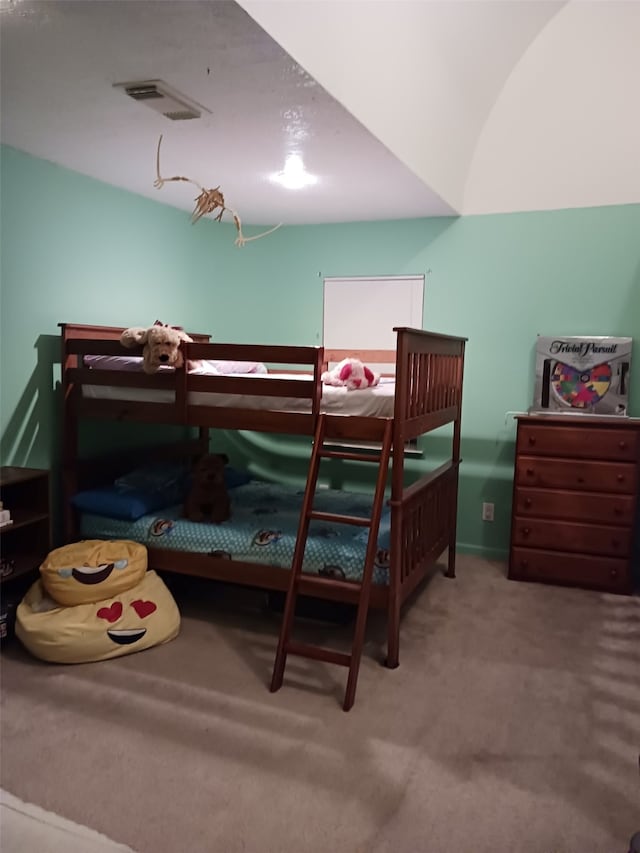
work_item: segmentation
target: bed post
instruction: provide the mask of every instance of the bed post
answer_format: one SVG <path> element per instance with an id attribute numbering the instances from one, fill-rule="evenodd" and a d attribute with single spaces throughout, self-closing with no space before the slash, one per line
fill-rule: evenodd
<path id="1" fill-rule="evenodd" d="M 65 542 L 73 541 L 75 535 L 76 521 L 75 512 L 70 501 L 71 497 L 77 490 L 78 423 L 73 408 L 73 401 L 74 387 L 68 380 L 67 370 L 77 365 L 77 356 L 68 354 L 67 349 L 68 337 L 66 323 L 60 323 L 61 335 L 62 413 L 62 465 L 63 533 Z"/>
<path id="2" fill-rule="evenodd" d="M 448 552 L 448 562 L 445 576 L 449 578 L 455 578 L 456 543 L 457 533 L 457 516 L 459 473 L 461 458 L 461 425 L 462 403 L 462 393 L 464 362 L 465 342 L 461 340 L 459 353 L 456 360 L 456 373 L 455 386 L 458 390 L 457 411 L 453 431 L 452 454 L 452 461 L 455 467 L 455 472 L 452 485 L 453 494 L 450 499 L 449 537 Z"/>
<path id="3" fill-rule="evenodd" d="M 399 641 L 400 635 L 401 583 L 403 568 L 404 550 L 402 546 L 402 502 L 404 474 L 404 425 L 409 384 L 407 375 L 408 369 L 408 346 L 406 334 L 403 329 L 395 329 L 397 335 L 396 348 L 396 391 L 394 405 L 391 492 L 391 547 L 390 551 L 393 556 L 389 568 L 389 583 L 387 617 L 387 655 L 385 663 L 388 668 L 395 668 L 399 666 Z"/>

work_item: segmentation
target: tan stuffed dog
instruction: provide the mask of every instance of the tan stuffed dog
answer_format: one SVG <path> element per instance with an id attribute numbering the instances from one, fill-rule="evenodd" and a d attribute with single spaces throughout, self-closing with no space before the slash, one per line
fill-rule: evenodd
<path id="1" fill-rule="evenodd" d="M 194 522 L 209 521 L 218 524 L 230 518 L 230 501 L 224 477 L 224 465 L 229 462 L 227 454 L 205 454 L 195 463 L 192 473 L 192 484 L 184 505 L 184 516 Z"/>
<path id="2" fill-rule="evenodd" d="M 157 321 L 154 325 L 148 328 L 132 327 L 125 330 L 122 334 L 120 340 L 121 344 L 129 349 L 143 344 L 143 370 L 148 373 L 155 373 L 162 366 L 178 368 L 183 367 L 184 361 L 180 346 L 181 342 L 192 342 L 192 338 L 180 329 L 168 326 Z M 199 366 L 200 362 L 189 361 L 187 369 L 192 370 Z"/>

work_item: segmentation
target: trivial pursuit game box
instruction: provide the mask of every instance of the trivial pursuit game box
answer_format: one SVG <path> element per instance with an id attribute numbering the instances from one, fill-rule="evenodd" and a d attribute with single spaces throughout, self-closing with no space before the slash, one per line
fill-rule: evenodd
<path id="1" fill-rule="evenodd" d="M 629 379 L 631 365 L 632 337 L 538 336 L 536 345 L 534 402 L 529 411 L 533 413 L 559 413 L 627 416 Z"/>

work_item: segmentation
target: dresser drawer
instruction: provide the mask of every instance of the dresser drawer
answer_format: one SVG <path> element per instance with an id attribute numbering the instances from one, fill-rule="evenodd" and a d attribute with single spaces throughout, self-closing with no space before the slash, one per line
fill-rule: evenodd
<path id="1" fill-rule="evenodd" d="M 522 546 L 534 548 L 620 557 L 624 558 L 630 555 L 632 532 L 630 528 L 613 527 L 591 523 L 587 524 L 516 516 L 514 520 L 512 542 L 514 546 Z"/>
<path id="2" fill-rule="evenodd" d="M 623 494 L 635 494 L 637 480 L 637 467 L 631 463 L 595 462 L 549 458 L 540 458 L 532 456 L 520 456 L 517 462 L 516 471 L 516 482 L 518 486 L 526 486 L 568 489 L 597 492 L 609 492 Z"/>
<path id="3" fill-rule="evenodd" d="M 638 432 L 630 429 L 620 429 L 601 427 L 562 426 L 525 423 L 518 430 L 517 453 L 532 455 L 554 456 L 566 458 L 595 459 L 635 462 L 638 458 Z"/>
<path id="4" fill-rule="evenodd" d="M 606 525 L 632 526 L 634 518 L 635 498 L 631 495 L 592 493 L 588 492 L 542 489 L 518 487 L 515 494 L 514 512 L 517 516 L 528 517 L 541 517 L 559 520 L 593 522 Z"/>
<path id="5" fill-rule="evenodd" d="M 574 554 L 563 552 L 522 548 L 513 548 L 509 568 L 509 578 L 516 580 L 564 583 L 591 588 L 605 589 L 614 592 L 631 592 L 631 580 L 627 562 L 623 560 Z"/>

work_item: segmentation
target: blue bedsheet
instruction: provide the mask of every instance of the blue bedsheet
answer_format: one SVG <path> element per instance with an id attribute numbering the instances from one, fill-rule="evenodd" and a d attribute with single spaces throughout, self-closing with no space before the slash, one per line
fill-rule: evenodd
<path id="1" fill-rule="evenodd" d="M 220 555 L 229 558 L 290 569 L 304 490 L 275 484 L 254 481 L 230 490 L 232 519 L 221 524 L 191 522 L 181 517 L 182 506 L 174 506 L 146 515 L 133 522 L 84 513 L 81 520 L 81 534 L 84 538 L 128 539 L 153 547 Z M 330 575 L 351 580 L 359 580 L 362 574 L 369 528 L 315 521 L 311 522 L 305 555 L 304 572 Z M 316 510 L 363 517 L 371 516 L 372 496 L 327 489 L 317 491 L 314 506 Z M 390 510 L 385 506 L 380 528 L 373 583 L 388 584 Z"/>

